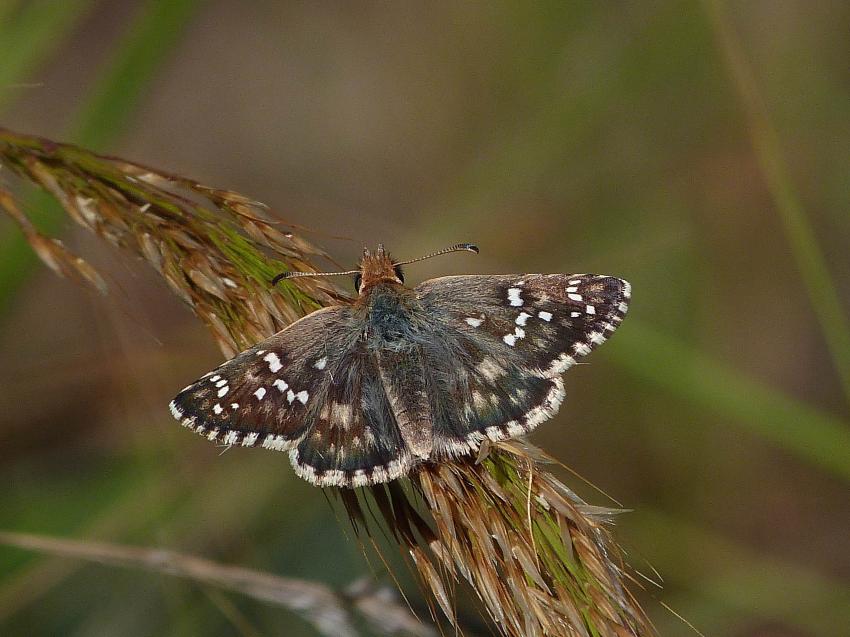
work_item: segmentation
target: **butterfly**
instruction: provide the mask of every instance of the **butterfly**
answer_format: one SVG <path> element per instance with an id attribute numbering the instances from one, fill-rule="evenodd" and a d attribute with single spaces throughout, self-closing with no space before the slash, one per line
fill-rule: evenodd
<path id="1" fill-rule="evenodd" d="M 420 258 L 397 263 L 380 245 L 374 253 L 366 249 L 357 270 L 339 273 L 286 273 L 274 279 L 354 273 L 358 297 L 349 304 L 320 309 L 237 355 L 181 391 L 169 405 L 172 413 L 182 424 L 213 442 L 286 451 L 296 474 L 315 485 L 355 487 L 383 483 L 406 475 L 423 463 L 444 461 L 475 453 L 485 440 L 498 441 L 525 435 L 557 412 L 565 394 L 561 374 L 607 339 L 624 319 L 630 298 L 630 283 L 615 277 L 586 274 L 462 275 L 429 279 L 412 288 L 405 286 L 401 266 L 444 253 L 462 251 L 479 252 L 473 244 L 459 244 Z"/>

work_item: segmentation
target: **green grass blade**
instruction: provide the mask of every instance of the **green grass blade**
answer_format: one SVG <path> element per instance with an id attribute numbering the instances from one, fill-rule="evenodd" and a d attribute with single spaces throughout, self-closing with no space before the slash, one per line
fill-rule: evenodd
<path id="1" fill-rule="evenodd" d="M 783 156 L 778 137 L 758 88 L 751 68 L 727 20 L 720 0 L 706 0 L 705 4 L 715 31 L 717 42 L 746 112 L 752 142 L 760 167 L 772 196 L 798 269 L 801 275 L 843 387 L 846 398 L 850 402 L 850 324 L 841 303 L 840 298 L 809 218 L 796 193 Z"/>
<path id="2" fill-rule="evenodd" d="M 49 57 L 63 42 L 65 38 L 85 15 L 93 4 L 92 0 L 82 0 L 75 2 L 25 2 L 19 6 L 12 2 L 0 2 L 0 94 L 0 109 L 20 92 L 16 87 L 20 84 L 38 64 Z"/>
<path id="3" fill-rule="evenodd" d="M 138 16 L 120 45 L 107 69 L 91 90 L 89 100 L 82 109 L 71 134 L 72 141 L 93 150 L 101 151 L 125 128 L 134 108 L 179 40 L 184 28 L 202 4 L 202 0 L 150 0 Z"/>
<path id="4" fill-rule="evenodd" d="M 671 336 L 644 325 L 632 318 L 622 333 L 617 335 L 616 346 L 605 350 L 607 355 L 631 373 L 702 407 L 728 416 L 741 426 L 763 438 L 769 440 L 819 468 L 850 481 L 850 429 L 844 421 L 783 394 L 703 354 Z"/>
<path id="5" fill-rule="evenodd" d="M 136 104 L 177 42 L 184 27 L 201 4 L 201 0 L 151 0 L 141 10 L 109 67 L 97 82 L 88 101 L 77 116 L 69 136 L 72 141 L 88 147 L 103 148 L 125 128 Z M 0 237 L 0 252 L 4 257 L 0 262 L 0 314 L 11 301 L 16 291 L 28 277 L 37 259 L 18 231 Z M 39 192 L 26 202 L 27 210 L 32 211 L 31 218 L 42 231 L 54 234 L 61 225 L 64 215 L 58 205 L 47 194 Z M 57 7 L 75 3 L 56 3 Z"/>

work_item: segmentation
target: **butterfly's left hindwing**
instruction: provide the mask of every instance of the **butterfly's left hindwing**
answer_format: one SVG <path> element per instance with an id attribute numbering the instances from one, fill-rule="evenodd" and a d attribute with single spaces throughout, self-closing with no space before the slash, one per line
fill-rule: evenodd
<path id="1" fill-rule="evenodd" d="M 440 335 L 426 350 L 426 371 L 430 369 L 432 408 L 434 414 L 435 448 L 450 456 L 474 451 L 485 437 L 495 441 L 525 434 L 556 413 L 564 396 L 560 374 L 609 337 L 618 326 L 626 313 L 630 296 L 629 283 L 613 277 L 583 274 L 563 275 L 536 275 L 515 275 L 452 276 L 426 281 L 415 288 L 425 313 L 435 323 L 434 332 Z"/>

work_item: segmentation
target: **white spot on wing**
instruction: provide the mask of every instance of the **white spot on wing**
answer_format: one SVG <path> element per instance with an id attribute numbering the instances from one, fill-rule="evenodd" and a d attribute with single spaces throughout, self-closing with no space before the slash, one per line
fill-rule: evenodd
<path id="1" fill-rule="evenodd" d="M 217 403 L 213 406 L 213 410 L 216 415 L 220 415 L 223 411 L 223 409 L 221 405 Z"/>
<path id="2" fill-rule="evenodd" d="M 287 399 L 290 404 L 295 400 L 295 394 L 290 388 L 287 393 Z"/>
<path id="3" fill-rule="evenodd" d="M 576 343 L 574 346 L 574 351 L 579 355 L 583 356 L 589 354 L 591 350 L 589 346 L 584 343 Z"/>
<path id="4" fill-rule="evenodd" d="M 330 419 L 334 422 L 339 423 L 343 429 L 347 429 L 351 424 L 353 416 L 353 408 L 350 404 L 344 403 L 332 403 L 330 411 Z"/>
<path id="5" fill-rule="evenodd" d="M 239 404 L 237 403 L 231 403 L 231 405 L 230 405 L 233 410 L 235 410 L 239 409 Z"/>
<path id="6" fill-rule="evenodd" d="M 222 379 L 217 382 L 216 383 L 216 387 L 222 387 L 228 384 L 228 382 L 226 379 Z"/>
<path id="7" fill-rule="evenodd" d="M 319 359 L 314 363 L 314 367 L 319 370 L 323 370 L 324 369 L 326 365 L 328 360 L 327 357 L 323 356 L 323 357 Z"/>
<path id="8" fill-rule="evenodd" d="M 258 400 L 262 400 L 266 393 L 266 389 L 263 387 L 259 387 L 254 393 Z"/>
<path id="9" fill-rule="evenodd" d="M 595 315 L 596 313 L 596 309 L 594 305 L 587 304 L 586 309 L 586 313 L 590 315 Z"/>
<path id="10" fill-rule="evenodd" d="M 573 293 L 577 292 L 578 288 L 577 286 L 569 286 L 571 287 L 567 287 L 566 290 L 569 293 Z"/>
<path id="11" fill-rule="evenodd" d="M 279 435 L 269 434 L 263 441 L 262 446 L 263 448 L 275 450 L 282 451 L 286 449 L 287 440 L 283 436 Z"/>
<path id="12" fill-rule="evenodd" d="M 503 337 L 503 341 L 510 346 L 514 346 L 516 342 L 516 336 L 513 334 L 508 334 L 504 336 Z"/>
<path id="13" fill-rule="evenodd" d="M 477 367 L 477 371 L 486 379 L 491 382 L 504 375 L 505 371 L 498 363 L 488 358 L 482 361 Z"/>
<path id="14" fill-rule="evenodd" d="M 569 299 L 574 301 L 578 301 L 579 302 L 583 300 L 583 297 L 580 295 L 571 293 L 567 295 Z"/>
<path id="15" fill-rule="evenodd" d="M 308 400 L 309 396 L 309 393 L 305 390 L 303 390 L 296 394 L 296 398 L 303 404 L 306 404 Z"/>
<path id="16" fill-rule="evenodd" d="M 528 319 L 532 315 L 525 312 L 521 312 L 515 321 L 516 325 L 525 326 Z"/>
<path id="17" fill-rule="evenodd" d="M 565 353 L 561 353 L 559 358 L 552 362 L 549 368 L 544 373 L 544 377 L 550 377 L 561 374 L 576 363 L 575 359 Z"/>
<path id="18" fill-rule="evenodd" d="M 270 351 L 264 358 L 265 361 L 268 362 L 270 372 L 275 373 L 279 371 L 282 367 L 280 360 L 276 353 Z"/>
<path id="19" fill-rule="evenodd" d="M 575 311 L 574 311 L 569 315 L 573 318 L 576 318 L 580 316 L 580 313 Z"/>
<path id="20" fill-rule="evenodd" d="M 508 288 L 508 300 L 512 306 L 523 306 L 523 300 L 520 296 L 521 289 L 516 287 Z"/>
<path id="21" fill-rule="evenodd" d="M 477 391 L 473 391 L 472 394 L 473 403 L 476 409 L 480 410 L 486 407 L 487 405 L 486 399 L 482 393 Z"/>
<path id="22" fill-rule="evenodd" d="M 209 380 L 212 382 L 214 382 L 219 381 L 221 377 L 218 375 L 213 375 L 215 376 L 211 376 Z"/>
<path id="23" fill-rule="evenodd" d="M 507 433 L 512 437 L 521 436 L 524 432 L 524 428 L 516 421 L 509 421 L 506 425 Z"/>
<path id="24" fill-rule="evenodd" d="M 547 322 L 551 321 L 552 317 L 553 317 L 552 313 L 545 311 L 541 311 L 538 313 L 538 317 L 543 320 Z"/>
<path id="25" fill-rule="evenodd" d="M 353 473 L 352 480 L 352 485 L 355 487 L 366 486 L 369 482 L 369 478 L 362 469 L 358 469 Z"/>
<path id="26" fill-rule="evenodd" d="M 242 442 L 242 446 L 252 446 L 256 443 L 259 433 L 253 432 L 248 434 L 243 438 Z"/>
<path id="27" fill-rule="evenodd" d="M 281 393 L 287 390 L 289 386 L 288 385 L 284 380 L 280 379 L 277 379 L 271 384 L 276 387 Z"/>
<path id="28" fill-rule="evenodd" d="M 218 390 L 217 394 L 220 398 L 224 396 L 228 393 L 229 389 L 229 386 L 225 385 Z"/>
<path id="29" fill-rule="evenodd" d="M 483 322 L 483 319 L 479 318 L 469 317 L 465 319 L 465 322 L 471 326 L 476 328 L 480 326 Z"/>

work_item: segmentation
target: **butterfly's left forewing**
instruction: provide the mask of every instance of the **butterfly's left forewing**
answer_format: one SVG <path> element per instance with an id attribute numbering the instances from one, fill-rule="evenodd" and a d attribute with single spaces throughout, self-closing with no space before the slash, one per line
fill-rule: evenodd
<path id="1" fill-rule="evenodd" d="M 426 350 L 426 367 L 431 379 L 436 449 L 447 455 L 458 455 L 475 450 L 484 438 L 499 440 L 525 434 L 556 413 L 564 396 L 560 374 L 611 336 L 625 315 L 630 297 L 629 283 L 617 278 L 584 274 L 562 275 L 536 275 L 490 275 L 452 276 L 423 282 L 416 289 L 425 313 L 436 323 L 435 331 L 443 335 L 437 346 Z"/>
<path id="2" fill-rule="evenodd" d="M 326 371 L 347 348 L 333 339 L 344 336 L 345 308 L 336 307 L 317 311 L 224 363 L 181 391 L 170 404 L 173 415 L 189 428 L 213 441 L 229 445 L 256 446 L 283 451 L 291 450 L 305 435 L 314 418 L 315 407 L 327 390 L 328 376 Z"/>
<path id="3" fill-rule="evenodd" d="M 317 311 L 223 364 L 180 392 L 170 406 L 175 417 L 194 431 L 224 445 L 259 446 L 288 453 L 296 474 L 318 486 L 360 486 L 397 478 L 409 472 L 412 460 L 403 443 L 384 394 L 376 363 L 366 351 L 362 337 L 363 323 L 350 307 L 335 307 Z"/>

